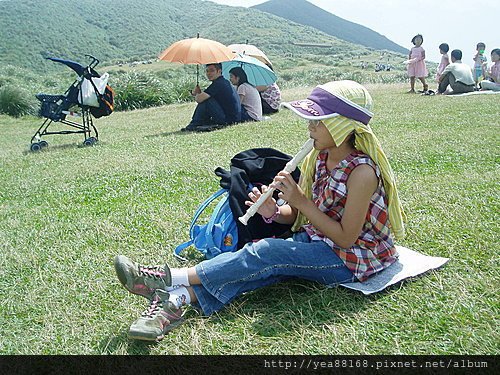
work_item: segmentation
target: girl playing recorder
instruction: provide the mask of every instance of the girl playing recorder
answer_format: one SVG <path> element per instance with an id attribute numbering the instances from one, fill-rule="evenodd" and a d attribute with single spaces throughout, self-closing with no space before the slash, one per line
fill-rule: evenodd
<path id="1" fill-rule="evenodd" d="M 122 285 L 130 292 L 148 298 L 149 306 L 131 326 L 129 332 L 129 338 L 153 341 L 162 339 L 165 334 L 182 323 L 182 307 L 189 304 L 200 308 L 207 316 L 219 310 L 244 293 L 293 278 L 301 278 L 331 286 L 346 282 L 363 281 L 395 262 L 397 255 L 392 236 L 404 236 L 403 211 L 399 200 L 392 170 L 378 140 L 368 124 L 371 119 L 372 98 L 364 87 L 354 81 L 336 81 L 315 87 L 307 99 L 282 104 L 307 121 L 310 138 L 314 139 L 314 148 L 305 159 L 301 168 L 301 179 L 298 185 L 287 172 L 280 172 L 270 186 L 279 190 L 279 197 L 288 203 L 279 207 L 271 196 L 257 211 L 265 222 L 294 223 L 294 235 L 288 239 L 271 238 L 249 243 L 234 253 L 225 253 L 190 268 L 171 268 L 167 265 L 157 266 L 146 266 L 136 263 L 121 254 L 115 258 L 115 270 Z M 261 190 L 254 188 L 247 203 L 250 207 L 269 188 L 263 185 Z"/>

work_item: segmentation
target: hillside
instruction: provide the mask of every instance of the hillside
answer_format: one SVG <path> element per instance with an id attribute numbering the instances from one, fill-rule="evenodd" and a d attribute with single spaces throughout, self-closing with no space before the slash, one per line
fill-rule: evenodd
<path id="1" fill-rule="evenodd" d="M 387 50 L 405 54 L 408 52 L 405 48 L 393 42 L 384 36 L 366 27 L 346 20 L 328 12 L 312 4 L 305 0 L 270 0 L 266 2 L 252 7 L 301 24 L 312 26 L 328 34 L 343 40 L 380 50 Z"/>
<path id="2" fill-rule="evenodd" d="M 54 64 L 45 61 L 43 57 L 54 56 L 85 62 L 84 54 L 93 54 L 105 63 L 112 63 L 153 58 L 176 40 L 195 36 L 199 32 L 202 37 L 214 39 L 226 44 L 243 42 L 247 40 L 265 50 L 269 55 L 280 56 L 290 53 L 344 54 L 350 51 L 358 55 L 369 51 L 309 27 L 298 24 L 255 9 L 224 6 L 207 1 L 195 0 L 187 2 L 182 0 L 123 0 L 119 1 L 103 0 L 13 0 L 0 2 L 0 63 L 13 65 L 40 72 L 55 69 Z M 309 46 L 296 46 L 297 41 L 304 43 L 317 43 L 330 46 L 317 51 Z M 262 25 L 273 25 L 264 29 Z"/>

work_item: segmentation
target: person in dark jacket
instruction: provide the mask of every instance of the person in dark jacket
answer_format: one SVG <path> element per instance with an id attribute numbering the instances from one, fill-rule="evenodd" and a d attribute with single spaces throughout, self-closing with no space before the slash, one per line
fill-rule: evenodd
<path id="1" fill-rule="evenodd" d="M 230 82 L 222 76 L 222 67 L 220 63 L 212 63 L 206 65 L 206 76 L 212 82 L 208 88 L 202 92 L 198 84 L 192 92 L 195 100 L 198 104 L 195 110 L 191 122 L 185 127 L 180 130 L 184 131 L 208 130 L 214 128 L 218 125 L 223 126 L 240 122 L 241 118 L 241 106 L 239 97 Z"/>

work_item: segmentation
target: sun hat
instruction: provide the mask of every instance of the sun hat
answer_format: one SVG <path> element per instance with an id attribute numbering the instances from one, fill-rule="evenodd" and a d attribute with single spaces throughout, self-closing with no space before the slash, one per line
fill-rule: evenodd
<path id="1" fill-rule="evenodd" d="M 371 110 L 373 103 L 371 96 L 365 87 L 355 81 L 333 81 L 315 87 L 307 99 L 285 103 L 281 105 L 290 109 L 299 116 L 307 120 L 321 120 L 329 131 L 336 145 L 341 145 L 351 133 L 355 133 L 355 148 L 366 154 L 373 160 L 380 170 L 387 198 L 389 219 L 393 234 L 398 238 L 404 237 L 404 211 L 399 198 L 393 171 L 379 141 L 368 123 L 373 116 Z M 306 196 L 312 199 L 312 184 L 314 180 L 317 158 L 320 150 L 313 149 L 305 158 L 301 166 L 301 179 L 300 186 Z M 309 220 L 300 211 L 291 230 L 296 231 Z"/>
<path id="2" fill-rule="evenodd" d="M 325 84 L 316 86 L 311 93 L 306 99 L 282 103 L 282 106 L 288 108 L 298 115 L 305 119 L 312 120 L 322 120 L 341 115 L 367 125 L 373 116 L 372 112 L 370 111 L 372 104 L 371 96 L 363 86 L 353 81 L 333 81 Z"/>

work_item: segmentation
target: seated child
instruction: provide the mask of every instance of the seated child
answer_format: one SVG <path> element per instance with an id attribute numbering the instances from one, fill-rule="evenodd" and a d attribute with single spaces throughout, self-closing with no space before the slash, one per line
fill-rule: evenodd
<path id="1" fill-rule="evenodd" d="M 124 256 L 116 256 L 115 269 L 120 282 L 129 292 L 146 297 L 149 301 L 149 307 L 129 328 L 129 338 L 153 341 L 163 339 L 165 334 L 182 323 L 182 308 L 191 303 L 208 316 L 221 309 L 244 293 L 294 278 L 309 280 L 331 286 L 346 282 L 362 281 L 396 262 L 397 253 L 392 237 L 404 235 L 403 214 L 392 170 L 379 142 L 368 124 L 371 118 L 372 97 L 364 87 L 354 81 L 338 81 L 316 86 L 307 99 L 283 104 L 306 121 L 310 138 L 314 139 L 314 148 L 303 161 L 299 185 L 288 172 L 280 172 L 270 186 L 280 191 L 278 197 L 289 203 L 278 206 L 274 198 L 269 197 L 257 211 L 265 222 L 294 223 L 294 237 L 287 239 L 269 238 L 247 244 L 237 252 L 227 252 L 189 268 L 172 268 L 168 265 L 150 267 L 136 263 Z M 246 204 L 252 206 L 269 187 L 262 186 L 260 190 L 254 187 Z"/>

